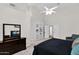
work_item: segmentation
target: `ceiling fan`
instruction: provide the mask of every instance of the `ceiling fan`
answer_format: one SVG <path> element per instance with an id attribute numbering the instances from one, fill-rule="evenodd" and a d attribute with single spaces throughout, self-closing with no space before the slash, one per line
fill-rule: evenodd
<path id="1" fill-rule="evenodd" d="M 59 4 L 56 4 L 58 5 L 49 9 L 49 8 L 45 6 L 44 9 L 46 10 L 41 13 L 44 13 L 46 15 L 51 15 L 56 13 L 56 10 L 59 6 Z"/>

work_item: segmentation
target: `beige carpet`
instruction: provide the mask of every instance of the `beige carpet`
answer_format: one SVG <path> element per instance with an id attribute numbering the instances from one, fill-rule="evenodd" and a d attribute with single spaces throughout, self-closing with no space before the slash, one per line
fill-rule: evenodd
<path id="1" fill-rule="evenodd" d="M 37 45 L 42 42 L 46 41 L 48 39 L 44 39 L 42 40 L 32 41 L 29 43 L 29 47 L 28 45 L 26 50 L 23 50 L 19 52 L 14 54 L 15 55 L 32 55 L 34 48 L 35 45 Z"/>
<path id="2" fill-rule="evenodd" d="M 33 46 L 28 47 L 26 50 L 23 50 L 19 52 L 14 54 L 15 55 L 32 55 L 33 51 Z"/>

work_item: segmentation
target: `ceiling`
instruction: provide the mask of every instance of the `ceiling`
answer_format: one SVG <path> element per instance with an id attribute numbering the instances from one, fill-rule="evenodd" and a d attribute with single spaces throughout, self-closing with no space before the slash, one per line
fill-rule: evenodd
<path id="1" fill-rule="evenodd" d="M 25 12 L 25 11 L 30 9 L 30 8 L 39 10 L 43 10 L 46 5 L 48 8 L 51 8 L 57 5 L 59 3 L 0 3 L 0 7 L 7 6 L 14 9 Z M 59 5 L 60 7 L 59 8 L 65 9 L 66 8 L 74 8 L 72 7 L 76 8 L 79 8 L 79 3 L 60 3 Z M 15 6 L 10 5 L 13 4 Z M 63 7 L 64 7 L 65 8 L 63 8 Z"/>

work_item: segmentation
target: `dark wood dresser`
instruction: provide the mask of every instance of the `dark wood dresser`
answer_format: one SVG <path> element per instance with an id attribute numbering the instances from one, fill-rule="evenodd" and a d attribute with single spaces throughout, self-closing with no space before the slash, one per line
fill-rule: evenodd
<path id="1" fill-rule="evenodd" d="M 6 40 L 2 43 L 0 43 L 0 55 L 11 55 L 15 53 L 23 50 L 26 49 L 26 38 L 22 38 L 20 39 L 14 39 Z"/>

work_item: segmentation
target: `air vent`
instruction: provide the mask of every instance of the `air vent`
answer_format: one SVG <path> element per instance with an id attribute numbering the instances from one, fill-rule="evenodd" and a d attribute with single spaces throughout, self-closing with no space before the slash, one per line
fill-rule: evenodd
<path id="1" fill-rule="evenodd" d="M 11 3 L 9 5 L 13 7 L 15 7 L 15 4 Z"/>

